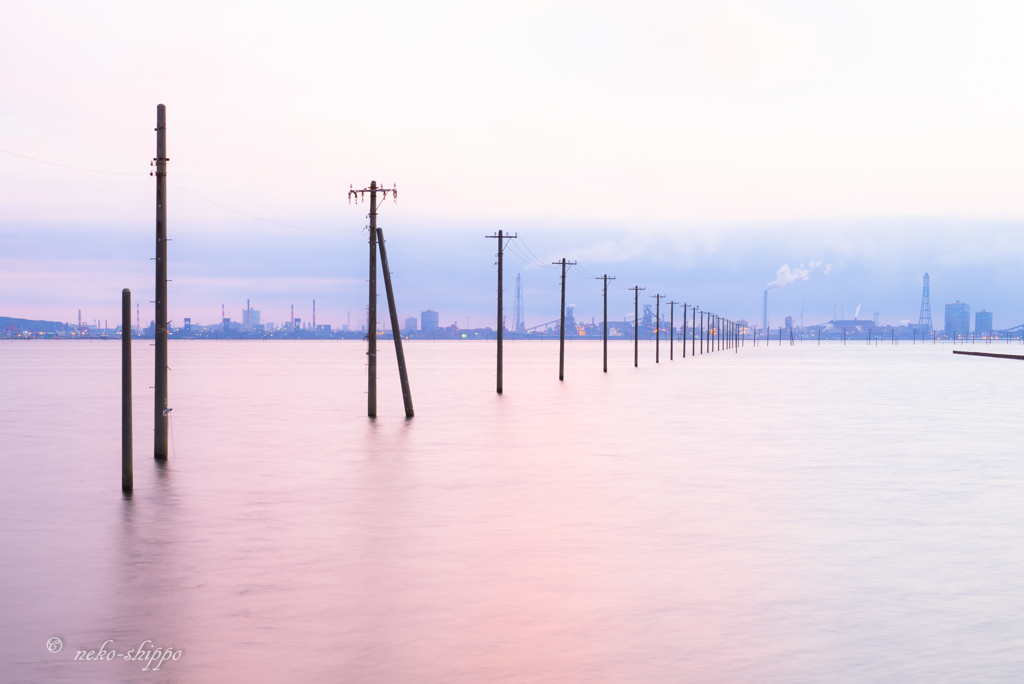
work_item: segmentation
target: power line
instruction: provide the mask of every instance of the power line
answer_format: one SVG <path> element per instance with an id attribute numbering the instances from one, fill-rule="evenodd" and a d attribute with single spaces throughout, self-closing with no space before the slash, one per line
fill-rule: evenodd
<path id="1" fill-rule="evenodd" d="M 107 174 L 112 175 L 137 176 L 144 176 L 148 173 L 140 172 L 117 172 L 102 170 L 90 169 L 63 164 L 40 159 L 17 153 L 6 150 L 0 149 L 1 152 L 14 156 L 30 160 L 39 163 L 86 172 Z"/>
<path id="2" fill-rule="evenodd" d="M 172 183 L 167 183 L 177 189 L 204 201 L 219 207 L 250 218 L 281 226 L 305 230 L 310 230 L 324 232 L 348 232 L 362 230 L 354 228 L 331 229 L 323 228 L 315 228 L 285 223 L 265 218 L 236 209 L 214 201 L 190 191 Z"/>
<path id="3" fill-rule="evenodd" d="M 204 201 L 232 212 L 265 222 L 292 228 L 325 232 L 348 232 L 360 229 L 337 229 L 315 228 L 286 223 L 265 218 L 236 209 L 209 199 L 175 184 L 168 182 L 170 186 Z M 79 167 L 36 158 L 7 150 L 0 149 L 3 153 L 40 163 L 84 172 L 126 176 L 144 176 L 148 174 L 140 172 L 117 172 Z"/>

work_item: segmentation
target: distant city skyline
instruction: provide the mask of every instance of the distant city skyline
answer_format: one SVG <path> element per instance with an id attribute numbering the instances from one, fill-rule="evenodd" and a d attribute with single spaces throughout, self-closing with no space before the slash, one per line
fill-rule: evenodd
<path id="1" fill-rule="evenodd" d="M 930 272 L 933 311 L 957 299 L 994 313 L 997 329 L 1024 323 L 1024 304 L 1017 299 L 1017 265 L 1024 256 L 1024 241 L 1002 224 L 878 219 L 852 227 L 838 221 L 819 231 L 806 226 L 716 226 L 710 239 L 699 227 L 687 226 L 674 235 L 655 225 L 648 236 L 606 224 L 585 232 L 577 226 L 542 221 L 517 225 L 524 248 L 506 253 L 505 297 L 507 325 L 511 325 L 515 275 L 522 274 L 526 327 L 557 317 L 558 274 L 543 264 L 565 255 L 581 263 L 570 271 L 567 296 L 583 320 L 601 316 L 600 283 L 591 277 L 605 272 L 618 278 L 609 289 L 609 318 L 615 321 L 632 316 L 632 297 L 622 289 L 634 283 L 726 316 L 760 322 L 764 283 L 777 281 L 784 266 L 783 285 L 769 290 L 769 318 L 778 324 L 789 314 L 809 325 L 831 320 L 836 302 L 844 302 L 849 318 L 860 305 L 863 319 L 880 312 L 881 323 L 918 322 L 921 302 L 921 277 Z M 365 236 L 360 234 L 287 233 L 248 226 L 247 240 L 237 241 L 238 226 L 198 226 L 171 222 L 170 317 L 206 325 L 219 322 L 223 304 L 232 320 L 242 321 L 247 298 L 265 321 L 288 321 L 292 304 L 304 320 L 312 319 L 312 301 L 317 299 L 317 321 L 337 327 L 366 320 Z M 151 236 L 147 226 L 135 228 L 33 226 L 0 232 L 3 292 L 0 315 L 72 322 L 80 307 L 86 319 L 117 319 L 120 287 L 131 287 L 146 323 L 152 318 Z M 440 312 L 442 327 L 471 316 L 475 326 L 494 326 L 495 253 L 476 225 L 450 225 L 439 235 L 427 220 L 394 215 L 386 225 L 400 319 L 431 309 Z M 974 239 L 965 246 L 958 232 L 969 229 Z M 987 244 L 1000 244 L 999 253 L 985 253 Z"/>

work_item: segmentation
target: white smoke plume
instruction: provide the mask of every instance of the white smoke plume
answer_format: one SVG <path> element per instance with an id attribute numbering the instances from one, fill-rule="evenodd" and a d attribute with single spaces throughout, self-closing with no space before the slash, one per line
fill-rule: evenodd
<path id="1" fill-rule="evenodd" d="M 775 280 L 766 284 L 766 289 L 774 289 L 783 287 L 788 284 L 797 280 L 808 280 L 811 273 L 817 268 L 822 266 L 823 262 L 819 261 L 812 261 L 805 267 L 803 263 L 799 267 L 791 269 L 788 264 L 784 264 L 778 269 Z M 830 263 L 823 272 L 827 274 L 832 269 Z"/>
<path id="2" fill-rule="evenodd" d="M 858 304 L 855 311 L 854 319 L 858 319 L 859 317 L 859 313 L 861 309 L 862 304 Z"/>

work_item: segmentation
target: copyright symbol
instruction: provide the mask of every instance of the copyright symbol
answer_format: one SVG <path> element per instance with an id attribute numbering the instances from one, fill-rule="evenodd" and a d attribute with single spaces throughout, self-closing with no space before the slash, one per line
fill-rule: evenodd
<path id="1" fill-rule="evenodd" d="M 55 637 L 51 637 L 47 642 L 46 646 L 49 652 L 56 653 L 60 651 L 62 647 L 62 642 L 59 638 Z"/>

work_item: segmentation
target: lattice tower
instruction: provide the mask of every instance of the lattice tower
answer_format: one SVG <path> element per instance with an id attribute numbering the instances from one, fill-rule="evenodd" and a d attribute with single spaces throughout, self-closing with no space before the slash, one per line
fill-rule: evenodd
<path id="1" fill-rule="evenodd" d="M 919 326 L 923 331 L 928 332 L 932 330 L 932 319 L 930 305 L 930 281 L 929 274 L 925 273 L 923 281 L 923 289 L 922 302 L 919 320 Z"/>
<path id="2" fill-rule="evenodd" d="M 525 332 L 526 329 L 523 305 L 523 299 L 521 275 L 517 274 L 515 290 L 514 305 L 514 310 L 513 314 L 514 318 L 513 327 L 514 331 L 519 332 Z"/>

